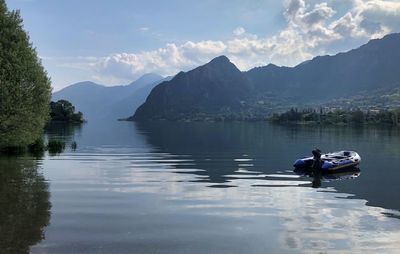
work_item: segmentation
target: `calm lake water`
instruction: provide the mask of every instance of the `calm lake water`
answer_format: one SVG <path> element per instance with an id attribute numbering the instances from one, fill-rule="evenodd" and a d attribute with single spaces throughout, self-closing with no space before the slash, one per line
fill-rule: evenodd
<path id="1" fill-rule="evenodd" d="M 0 158 L 0 253 L 258 253 L 398 253 L 400 246 L 400 130 L 384 128 L 332 128 L 276 126 L 265 123 L 152 123 L 113 122 L 109 123 L 88 123 L 79 128 L 54 126 L 46 136 L 61 138 L 69 142 L 76 141 L 78 148 L 73 152 L 69 147 L 63 154 L 39 157 Z M 326 152 L 346 149 L 358 151 L 362 158 L 361 170 L 327 177 L 319 180 L 293 173 L 292 164 L 295 159 L 309 154 L 315 146 Z"/>

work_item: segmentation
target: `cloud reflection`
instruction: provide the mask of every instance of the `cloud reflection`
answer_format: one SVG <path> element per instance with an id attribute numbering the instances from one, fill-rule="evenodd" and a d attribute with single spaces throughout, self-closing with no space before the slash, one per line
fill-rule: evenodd
<path id="1" fill-rule="evenodd" d="M 198 175 L 205 170 L 197 167 L 196 162 L 189 166 L 180 164 L 194 161 L 189 157 L 180 158 L 179 155 L 151 153 L 147 154 L 139 153 L 115 154 L 102 153 L 88 156 L 84 154 L 68 155 L 61 159 L 72 168 L 79 168 L 85 159 L 91 159 L 93 163 L 84 165 L 86 173 L 91 172 L 92 179 L 85 184 L 79 191 L 105 191 L 119 193 L 146 193 L 170 202 L 172 210 L 177 209 L 182 213 L 203 216 L 243 219 L 252 223 L 260 223 L 272 219 L 278 221 L 279 225 L 274 228 L 264 228 L 267 235 L 273 233 L 278 234 L 280 245 L 285 249 L 300 252 L 320 252 L 327 253 L 331 252 L 374 253 L 378 252 L 395 253 L 400 247 L 398 240 L 400 236 L 400 221 L 384 215 L 393 212 L 382 208 L 365 206 L 366 201 L 359 199 L 349 199 L 350 194 L 338 193 L 332 188 L 322 190 L 300 187 L 311 183 L 309 179 L 287 172 L 272 174 L 264 174 L 257 172 L 252 172 L 249 168 L 236 170 L 234 174 L 224 175 L 228 183 L 211 185 L 207 175 Z"/>

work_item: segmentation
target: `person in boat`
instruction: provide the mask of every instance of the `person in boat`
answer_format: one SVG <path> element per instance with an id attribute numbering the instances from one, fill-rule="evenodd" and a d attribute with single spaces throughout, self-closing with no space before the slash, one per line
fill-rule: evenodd
<path id="1" fill-rule="evenodd" d="M 317 148 L 312 151 L 313 157 L 313 162 L 312 167 L 313 171 L 320 170 L 321 170 L 322 164 L 321 155 L 321 151 Z"/>
<path id="2" fill-rule="evenodd" d="M 321 175 L 322 163 L 323 163 L 321 159 L 321 151 L 317 148 L 312 151 L 313 156 L 312 173 L 312 174 L 314 178 L 312 183 L 312 187 L 315 188 L 319 188 L 321 185 Z"/>

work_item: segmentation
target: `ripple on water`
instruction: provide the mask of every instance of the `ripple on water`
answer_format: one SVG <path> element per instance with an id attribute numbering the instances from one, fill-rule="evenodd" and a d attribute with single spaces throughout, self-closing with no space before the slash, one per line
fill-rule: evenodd
<path id="1" fill-rule="evenodd" d="M 110 247 L 103 250 L 115 250 L 111 243 L 116 243 L 129 249 L 132 243 L 152 243 L 159 247 L 169 241 L 175 241 L 176 246 L 185 246 L 185 242 L 191 242 L 191 246 L 207 242 L 219 246 L 215 241 L 228 241 L 240 251 L 240 246 L 248 242 L 255 242 L 262 250 L 269 249 L 259 243 L 275 241 L 280 243 L 274 247 L 281 252 L 346 252 L 359 253 L 390 252 L 395 253 L 400 247 L 400 227 L 399 220 L 393 218 L 400 215 L 381 208 L 365 206 L 366 200 L 350 198 L 350 194 L 337 193 L 334 188 L 327 188 L 322 191 L 303 186 L 311 184 L 312 179 L 283 170 L 272 173 L 262 173 L 263 169 L 255 166 L 254 160 L 250 158 L 241 158 L 211 157 L 201 162 L 191 156 L 182 156 L 165 153 L 132 151 L 125 147 L 120 152 L 116 146 L 97 148 L 93 152 L 71 153 L 45 159 L 42 166 L 51 183 L 53 209 L 52 222 L 46 233 L 46 240 L 31 250 L 39 252 L 48 248 L 57 251 L 73 243 L 79 243 L 82 239 L 89 244 L 109 243 Z M 248 252 L 262 252 L 255 247 L 246 246 Z M 220 170 L 228 173 L 216 177 L 212 172 Z M 235 169 L 223 164 L 227 161 L 235 162 Z M 62 243 L 58 246 L 49 247 L 53 243 Z"/>

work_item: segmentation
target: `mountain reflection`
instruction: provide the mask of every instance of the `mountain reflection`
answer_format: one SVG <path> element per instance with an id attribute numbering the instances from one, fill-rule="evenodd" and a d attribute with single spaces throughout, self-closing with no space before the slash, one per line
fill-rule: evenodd
<path id="1" fill-rule="evenodd" d="M 256 124 L 238 123 L 172 123 L 167 122 L 162 123 L 148 122 L 144 123 L 137 123 L 138 130 L 145 135 L 148 143 L 162 152 L 179 155 L 183 155 L 192 160 L 193 164 L 179 163 L 173 166 L 178 170 L 174 173 L 195 174 L 199 179 L 192 181 L 215 183 L 210 187 L 234 187 L 226 183 L 236 179 L 246 179 L 284 182 L 293 180 L 291 168 L 292 158 L 296 158 L 294 154 L 298 148 L 289 145 L 281 140 L 285 135 L 287 139 L 293 139 L 296 132 L 292 129 L 282 133 L 282 129 L 266 128 L 267 123 Z M 341 171 L 336 174 L 326 174 L 310 179 L 310 175 L 305 172 L 297 172 L 303 181 L 312 181 L 312 184 L 298 184 L 303 186 L 321 187 L 321 181 L 340 180 L 358 177 L 359 169 L 345 171 Z M 285 184 L 271 185 L 264 186 L 285 186 Z M 286 168 L 281 167 L 286 164 Z"/>
<path id="2" fill-rule="evenodd" d="M 279 126 L 266 123 L 202 123 L 193 122 L 189 123 L 151 122 L 140 122 L 135 124 L 137 131 L 143 135 L 149 145 L 158 152 L 184 157 L 192 163 L 175 163 L 173 167 L 177 173 L 195 175 L 194 182 L 204 182 L 211 183 L 209 187 L 236 187 L 234 181 L 241 179 L 251 179 L 253 187 L 311 187 L 334 188 L 337 192 L 353 194 L 352 198 L 367 199 L 367 205 L 400 210 L 400 199 L 394 199 L 392 193 L 400 191 L 400 186 L 398 182 L 398 171 L 396 165 L 400 163 L 398 155 L 393 151 L 398 151 L 400 144 L 397 138 L 400 134 L 398 129 L 335 127 L 289 126 Z M 295 159 L 309 155 L 314 146 L 323 148 L 325 152 L 347 149 L 357 151 L 361 154 L 363 174 L 358 178 L 359 172 L 350 172 L 341 176 L 327 175 L 319 179 L 293 174 L 292 164 Z M 349 180 L 357 177 L 356 181 Z"/>
<path id="3" fill-rule="evenodd" d="M 49 224 L 51 204 L 49 200 L 50 196 L 49 187 L 42 174 L 38 172 L 38 162 L 30 158 L 0 158 L 0 247 L 1 253 L 29 253 L 29 247 L 44 239 L 44 228 Z"/>
<path id="4" fill-rule="evenodd" d="M 175 167 L 183 170 L 176 173 L 188 173 L 185 169 L 190 168 L 200 170 L 191 170 L 189 173 L 199 176 L 202 179 L 194 180 L 200 182 L 221 183 L 225 183 L 229 182 L 232 174 L 245 175 L 253 174 L 256 178 L 255 170 L 260 169 L 264 172 L 273 166 L 274 160 L 270 161 L 268 167 L 265 160 L 261 160 L 253 161 L 251 157 L 261 153 L 273 156 L 274 151 L 268 151 L 268 141 L 262 125 L 252 125 L 225 123 L 172 123 L 166 122 L 160 123 L 147 122 L 143 123 L 137 123 L 137 127 L 140 132 L 145 135 L 147 142 L 161 151 L 179 155 L 188 155 L 191 160 L 193 160 L 193 165 L 185 165 L 177 164 Z M 245 174 L 239 171 L 246 171 Z"/>

